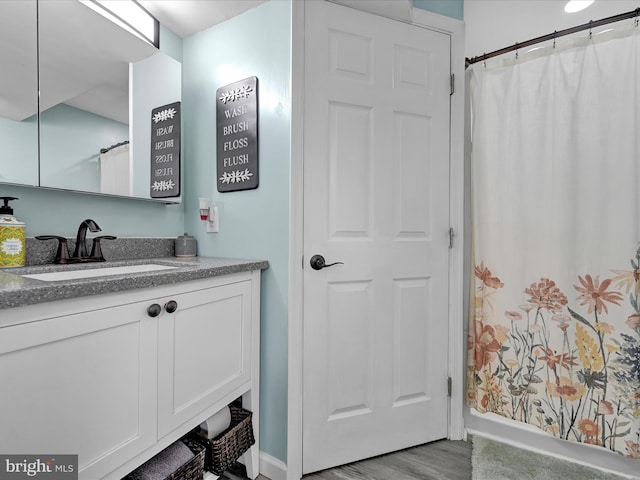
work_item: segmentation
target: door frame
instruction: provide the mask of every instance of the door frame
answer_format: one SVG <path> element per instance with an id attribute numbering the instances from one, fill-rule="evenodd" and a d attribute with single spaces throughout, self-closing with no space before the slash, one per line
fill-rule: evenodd
<path id="1" fill-rule="evenodd" d="M 291 1 L 291 60 L 292 64 L 291 87 L 291 161 L 289 257 L 288 310 L 288 407 L 286 480 L 299 480 L 302 476 L 302 419 L 303 305 L 303 271 L 302 267 L 304 211 L 303 167 L 304 147 L 304 39 L 305 1 Z M 464 22 L 413 7 L 412 14 L 412 25 L 424 27 L 449 35 L 451 44 L 451 66 L 455 79 L 455 91 L 451 97 L 450 140 L 450 224 L 455 234 L 449 260 L 449 347 L 448 372 L 452 380 L 452 390 L 449 402 L 449 431 L 448 438 L 458 440 L 464 437 L 463 411 L 464 401 L 464 364 L 466 347 L 465 328 L 463 264 L 464 260 L 464 107 L 465 93 Z"/>

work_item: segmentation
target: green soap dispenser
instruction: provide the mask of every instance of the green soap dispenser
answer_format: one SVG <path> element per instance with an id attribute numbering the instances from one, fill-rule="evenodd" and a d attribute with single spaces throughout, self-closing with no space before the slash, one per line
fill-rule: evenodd
<path id="1" fill-rule="evenodd" d="M 26 249 L 26 228 L 25 223 L 18 220 L 13 214 L 13 210 L 9 205 L 9 201 L 18 200 L 14 197 L 0 197 L 4 201 L 4 205 L 0 207 L 0 268 L 20 267 L 25 265 Z"/>

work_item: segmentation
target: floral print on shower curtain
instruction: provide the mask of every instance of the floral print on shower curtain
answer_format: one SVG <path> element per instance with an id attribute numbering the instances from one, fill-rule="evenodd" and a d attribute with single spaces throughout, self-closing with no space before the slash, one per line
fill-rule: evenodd
<path id="1" fill-rule="evenodd" d="M 578 276 L 576 283 L 566 294 L 550 278 L 541 278 L 522 288 L 522 302 L 503 312 L 502 319 L 498 319 L 492 303 L 504 285 L 483 263 L 475 267 L 475 308 L 474 331 L 469 345 L 470 375 L 468 382 L 469 403 L 481 411 L 488 411 L 531 424 L 562 438 L 602 446 L 633 458 L 640 458 L 639 430 L 635 424 L 640 415 L 640 248 L 632 259 L 630 270 L 611 270 L 612 277 L 601 280 L 599 275 Z M 625 310 L 626 319 L 621 326 L 611 323 L 610 316 L 620 319 L 620 313 Z M 625 300 L 630 304 L 631 312 L 623 308 L 613 311 L 613 306 L 621 306 Z"/>
<path id="2" fill-rule="evenodd" d="M 628 457 L 640 459 L 640 141 L 640 33 L 616 32 L 608 38 L 575 39 L 551 52 L 541 52 L 488 65 L 475 64 L 470 74 L 473 116 L 472 195 L 472 251 L 473 263 L 468 351 L 467 402 L 473 408 L 530 424 L 556 437 L 602 447 Z"/>

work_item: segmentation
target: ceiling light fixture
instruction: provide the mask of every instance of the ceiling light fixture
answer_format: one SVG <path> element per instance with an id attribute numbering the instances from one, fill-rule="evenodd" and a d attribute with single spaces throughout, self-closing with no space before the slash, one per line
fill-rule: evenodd
<path id="1" fill-rule="evenodd" d="M 573 13 L 581 11 L 585 9 L 591 5 L 596 0 L 569 0 L 565 6 L 564 10 L 568 13 Z"/>
<path id="2" fill-rule="evenodd" d="M 135 0 L 79 0 L 80 2 L 131 33 L 159 48 L 159 21 L 154 17 Z"/>

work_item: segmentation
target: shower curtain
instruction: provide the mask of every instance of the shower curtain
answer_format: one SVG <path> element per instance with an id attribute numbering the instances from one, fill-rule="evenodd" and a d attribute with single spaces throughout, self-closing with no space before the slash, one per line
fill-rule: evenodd
<path id="1" fill-rule="evenodd" d="M 584 36 L 505 59 L 476 63 L 470 70 L 472 109 L 472 274 L 468 361 L 467 400 L 471 407 L 535 426 L 556 437 L 603 447 L 628 457 L 640 457 L 640 28 L 621 28 L 608 32 Z"/>

